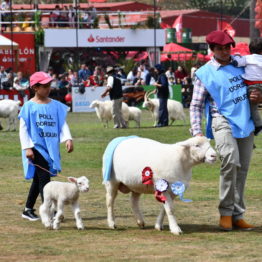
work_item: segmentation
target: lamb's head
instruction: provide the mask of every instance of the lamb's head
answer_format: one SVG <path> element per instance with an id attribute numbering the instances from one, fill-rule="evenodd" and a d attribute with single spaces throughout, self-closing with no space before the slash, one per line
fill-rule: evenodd
<path id="1" fill-rule="evenodd" d="M 96 100 L 92 101 L 92 102 L 89 107 L 92 108 L 94 108 L 99 107 L 100 103 L 100 101 Z"/>
<path id="2" fill-rule="evenodd" d="M 179 142 L 175 145 L 179 145 L 184 147 L 189 150 L 190 156 L 190 157 L 193 161 L 193 164 L 197 164 L 203 162 L 211 164 L 215 162 L 217 157 L 217 155 L 215 151 L 212 147 L 209 139 L 203 136 L 196 136 L 194 137 L 181 142 Z"/>
<path id="3" fill-rule="evenodd" d="M 78 178 L 72 177 L 68 177 L 69 182 L 76 184 L 76 185 L 78 188 L 80 192 L 85 192 L 89 191 L 89 181 L 87 177 L 83 176 L 82 176 Z"/>

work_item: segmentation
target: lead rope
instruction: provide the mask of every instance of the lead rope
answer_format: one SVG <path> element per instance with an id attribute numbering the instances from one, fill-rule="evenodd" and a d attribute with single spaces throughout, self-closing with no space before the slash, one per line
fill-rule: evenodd
<path id="1" fill-rule="evenodd" d="M 55 176 L 62 177 L 67 179 L 67 177 L 57 173 L 55 174 L 46 169 L 41 166 L 37 164 L 32 163 L 30 160 L 28 160 L 29 164 L 30 164 L 39 168 L 47 172 L 53 176 Z"/>

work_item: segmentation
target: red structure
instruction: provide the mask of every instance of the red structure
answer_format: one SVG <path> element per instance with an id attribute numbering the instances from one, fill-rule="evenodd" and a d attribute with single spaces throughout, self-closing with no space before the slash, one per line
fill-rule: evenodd
<path id="1" fill-rule="evenodd" d="M 172 28 L 173 23 L 179 15 L 182 15 L 182 28 L 191 28 L 193 37 L 206 36 L 210 32 L 218 29 L 217 26 L 220 23 L 221 15 L 217 13 L 195 9 L 187 10 L 166 10 L 160 11 L 161 18 L 163 23 L 170 26 Z M 249 28 L 250 24 L 248 19 L 238 19 L 231 24 L 235 31 L 235 37 L 249 37 Z M 230 24 L 234 17 L 223 15 L 222 21 Z"/>
<path id="2" fill-rule="evenodd" d="M 14 90 L 9 91 L 11 90 L 6 91 L 8 90 L 0 90 L 0 100 L 3 99 L 20 100 L 21 102 L 20 106 L 21 106 L 27 101 L 30 99 L 30 95 L 29 90 L 24 90 L 25 94 L 23 97 L 18 91 Z"/>

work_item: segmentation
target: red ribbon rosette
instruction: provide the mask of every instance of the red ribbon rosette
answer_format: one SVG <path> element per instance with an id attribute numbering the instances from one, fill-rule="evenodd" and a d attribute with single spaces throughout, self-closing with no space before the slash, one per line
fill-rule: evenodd
<path id="1" fill-rule="evenodd" d="M 149 167 L 145 167 L 142 172 L 142 183 L 146 185 L 151 185 L 155 184 L 153 182 L 153 172 L 151 168 Z"/>
<path id="2" fill-rule="evenodd" d="M 164 196 L 163 192 L 165 192 L 168 188 L 169 187 L 169 183 L 164 179 L 157 179 L 159 180 L 155 181 L 155 196 L 156 200 L 162 203 L 166 203 L 164 202 L 168 199 Z"/>
<path id="3" fill-rule="evenodd" d="M 155 191 L 155 196 L 156 200 L 162 203 L 166 203 L 164 202 L 168 199 L 163 195 L 163 192 L 157 191 Z"/>

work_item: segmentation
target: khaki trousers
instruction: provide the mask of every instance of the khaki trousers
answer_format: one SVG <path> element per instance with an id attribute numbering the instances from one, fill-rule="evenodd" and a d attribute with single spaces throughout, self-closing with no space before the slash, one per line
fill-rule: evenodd
<path id="1" fill-rule="evenodd" d="M 242 218 L 245 211 L 244 196 L 244 192 L 246 180 L 253 148 L 254 136 L 252 132 L 247 138 L 233 138 L 230 126 L 227 120 L 223 116 L 213 118 L 212 123 L 212 129 L 215 140 L 217 150 L 220 156 L 221 164 L 220 172 L 219 205 L 219 211 L 221 216 L 232 216 L 235 221 Z"/>
<path id="2" fill-rule="evenodd" d="M 112 100 L 113 105 L 112 108 L 112 114 L 115 127 L 124 127 L 124 129 L 127 125 L 124 119 L 123 118 L 121 108 L 122 110 L 122 104 L 123 98 L 118 99 Z"/>

